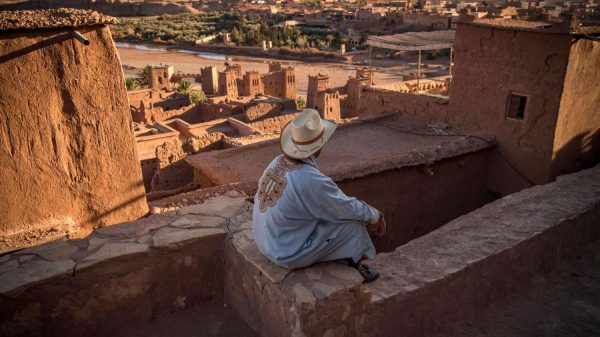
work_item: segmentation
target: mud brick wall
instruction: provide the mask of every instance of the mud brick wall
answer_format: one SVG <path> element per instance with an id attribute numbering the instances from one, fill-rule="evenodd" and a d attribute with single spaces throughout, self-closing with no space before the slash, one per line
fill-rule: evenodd
<path id="1" fill-rule="evenodd" d="M 3 60 L 0 64 L 0 109 L 4 115 L 0 122 L 0 183 L 0 252 L 49 240 L 69 234 L 89 231 L 94 228 L 139 218 L 148 211 L 145 197 L 141 171 L 137 157 L 131 125 L 132 121 L 120 62 L 108 27 L 100 25 L 78 29 L 91 43 L 87 46 L 75 40 L 68 29 L 8 32 L 0 32 L 0 54 Z"/>
<path id="2" fill-rule="evenodd" d="M 420 95 L 404 93 L 397 91 L 375 88 L 362 88 L 360 95 L 360 101 L 354 114 L 360 118 L 380 115 L 386 113 L 396 113 L 406 116 L 412 116 L 429 121 L 443 121 L 448 113 L 448 100 L 444 98 L 422 94 Z"/>
<path id="3" fill-rule="evenodd" d="M 354 179 L 338 181 L 338 185 L 345 193 L 367 202 L 384 213 L 387 224 L 387 232 L 384 237 L 373 239 L 378 252 L 389 251 L 413 239 L 429 233 L 453 219 L 474 210 L 490 201 L 487 186 L 488 159 L 490 150 L 468 154 L 443 160 L 429 166 L 415 166 L 387 171 Z"/>

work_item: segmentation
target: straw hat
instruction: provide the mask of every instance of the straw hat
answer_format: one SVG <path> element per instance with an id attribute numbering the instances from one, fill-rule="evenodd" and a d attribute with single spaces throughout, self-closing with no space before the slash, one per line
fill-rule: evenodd
<path id="1" fill-rule="evenodd" d="M 305 109 L 283 128 L 280 138 L 281 149 L 287 156 L 297 159 L 301 159 L 308 158 L 322 148 L 334 132 L 337 126 L 334 122 L 321 119 L 318 112 L 313 109 Z"/>

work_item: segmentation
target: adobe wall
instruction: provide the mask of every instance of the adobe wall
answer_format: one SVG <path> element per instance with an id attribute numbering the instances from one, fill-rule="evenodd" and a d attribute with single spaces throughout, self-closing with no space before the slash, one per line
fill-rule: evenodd
<path id="1" fill-rule="evenodd" d="M 385 236 L 374 240 L 378 252 L 391 250 L 415 238 L 426 234 L 455 218 L 479 207 L 490 201 L 487 188 L 487 177 L 489 150 L 468 154 L 439 161 L 430 166 L 411 166 L 369 175 L 356 179 L 337 181 L 338 185 L 345 193 L 367 202 L 385 214 L 388 230 Z"/>
<path id="2" fill-rule="evenodd" d="M 442 121 L 446 119 L 448 114 L 448 99 L 437 96 L 423 94 L 419 95 L 390 90 L 368 87 L 364 87 L 361 89 L 359 103 L 353 115 L 357 116 L 361 118 L 372 116 L 377 116 L 386 113 L 393 112 L 405 116 L 413 116 L 430 122 L 435 121 Z"/>
<path id="3" fill-rule="evenodd" d="M 531 181 L 538 184 L 550 181 L 552 177 L 551 166 L 554 133 L 547 131 L 555 128 L 563 88 L 562 84 L 567 66 L 571 41 L 571 36 L 567 34 L 549 34 L 474 26 L 459 23 L 454 44 L 455 65 L 450 90 L 450 102 L 447 122 L 462 132 L 480 132 L 492 134 L 498 139 L 500 151 Z M 506 116 L 509 96 L 511 92 L 528 96 L 524 120 L 513 119 Z"/>
<path id="4" fill-rule="evenodd" d="M 121 65 L 109 29 L 103 25 L 77 29 L 91 42 L 87 47 L 73 38 L 69 29 L 39 30 L 34 33 L 0 33 L 0 55 L 4 55 L 0 67 L 0 108 L 5 114 L 0 123 L 0 181 L 8 183 L 0 184 L 0 252 L 53 239 L 78 231 L 88 232 L 93 228 L 136 219 L 148 212 L 143 183 L 134 141 L 131 117 Z"/>
<path id="5" fill-rule="evenodd" d="M 600 42 L 584 39 L 580 39 L 572 43 L 560 106 L 553 147 L 552 155 L 553 159 L 551 175 L 554 176 L 582 169 L 600 162 Z"/>
<path id="6" fill-rule="evenodd" d="M 266 133 L 278 132 L 298 114 L 293 112 L 293 114 L 289 114 L 277 116 L 253 122 L 245 123 L 252 127 Z"/>

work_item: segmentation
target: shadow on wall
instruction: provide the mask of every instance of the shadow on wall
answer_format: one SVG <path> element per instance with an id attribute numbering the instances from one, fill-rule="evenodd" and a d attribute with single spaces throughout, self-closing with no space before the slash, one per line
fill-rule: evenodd
<path id="1" fill-rule="evenodd" d="M 86 219 L 82 220 L 82 224 L 88 225 L 88 224 L 101 222 L 106 224 L 106 220 L 102 221 L 104 218 L 108 218 L 112 214 L 119 211 L 124 208 L 130 205 L 138 202 L 143 199 L 146 200 L 146 195 L 147 194 L 143 193 L 124 201 L 119 204 L 112 207 L 104 212 L 96 214 Z M 143 181 L 139 179 L 139 181 L 132 183 L 129 189 L 134 190 L 138 189 L 141 186 L 143 186 Z"/>
<path id="2" fill-rule="evenodd" d="M 600 129 L 597 130 L 578 134 L 556 152 L 554 162 L 555 167 L 552 173 L 556 176 L 570 173 L 582 170 L 593 166 L 600 163 Z"/>

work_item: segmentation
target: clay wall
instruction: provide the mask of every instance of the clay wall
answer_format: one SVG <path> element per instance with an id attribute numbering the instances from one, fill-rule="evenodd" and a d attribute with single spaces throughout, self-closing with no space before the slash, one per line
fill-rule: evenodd
<path id="1" fill-rule="evenodd" d="M 190 104 L 189 96 L 186 94 L 181 94 L 176 92 L 170 91 L 147 89 L 128 91 L 128 97 L 130 104 L 130 108 L 133 121 L 137 123 L 150 124 L 166 120 L 174 116 L 185 115 L 192 115 L 195 107 Z"/>
<path id="2" fill-rule="evenodd" d="M 334 90 L 325 90 L 317 93 L 315 99 L 314 103 L 314 107 L 319 113 L 321 117 L 330 120 L 336 121 L 341 119 L 340 102 L 339 93 Z"/>
<path id="3" fill-rule="evenodd" d="M 223 72 L 219 72 L 219 95 L 228 97 L 232 98 L 236 98 L 240 95 L 238 94 L 237 77 L 235 70 L 227 70 Z"/>
<path id="4" fill-rule="evenodd" d="M 278 62 L 272 62 L 268 64 L 268 72 L 277 72 L 282 70 L 282 64 Z"/>
<path id="5" fill-rule="evenodd" d="M 173 74 L 173 66 L 148 66 L 148 86 L 150 89 L 167 90 L 172 90 L 171 77 Z"/>
<path id="6" fill-rule="evenodd" d="M 356 71 L 356 78 L 359 79 L 366 79 L 367 81 L 366 85 L 374 85 L 374 73 L 372 69 L 366 68 L 357 68 Z"/>
<path id="7" fill-rule="evenodd" d="M 552 160 L 551 177 L 589 167 L 600 162 L 600 42 L 587 39 L 581 39 L 573 42 L 569 56 L 569 64 L 567 69 L 556 128 L 552 154 Z"/>
<path id="8" fill-rule="evenodd" d="M 354 116 L 365 117 L 375 116 L 386 113 L 397 113 L 401 115 L 412 116 L 429 121 L 441 121 L 446 119 L 448 114 L 448 99 L 440 97 L 423 94 L 419 95 L 369 87 L 363 87 L 360 93 L 360 102 Z"/>
<path id="9" fill-rule="evenodd" d="M 216 66 L 210 66 L 201 68 L 201 82 L 202 88 L 205 94 L 210 95 L 214 95 L 218 93 L 219 87 L 219 78 L 218 71 Z"/>
<path id="10" fill-rule="evenodd" d="M 252 122 L 261 119 L 269 118 L 274 117 L 283 113 L 296 110 L 296 102 L 290 99 L 286 100 L 280 99 L 257 99 L 246 105 L 244 109 L 244 122 Z"/>
<path id="11" fill-rule="evenodd" d="M 68 29 L 43 30 L 0 33 L 0 54 L 4 56 L 0 66 L 0 105 L 4 115 L 0 123 L 0 181 L 17 183 L 0 183 L 0 219 L 0 252 L 45 241 L 77 232 L 86 232 L 94 228 L 139 218 L 148 211 L 132 130 L 132 123 L 122 69 L 109 29 L 103 25 L 78 29 L 91 43 L 87 46 L 75 40 Z"/>
<path id="12" fill-rule="evenodd" d="M 198 122 L 207 122 L 216 119 L 222 118 L 241 113 L 243 112 L 243 105 L 236 105 L 225 103 L 215 103 L 203 102 L 198 104 L 200 111 L 200 116 Z"/>
<path id="13" fill-rule="evenodd" d="M 242 72 L 241 65 L 237 64 L 231 64 L 227 62 L 225 63 L 226 69 L 225 71 L 231 71 L 235 74 L 235 78 L 237 79 L 241 79 L 243 75 Z"/>
<path id="14" fill-rule="evenodd" d="M 546 183 L 552 179 L 551 162 L 553 158 L 554 130 L 556 126 L 571 42 L 571 36 L 567 34 L 550 34 L 483 27 L 459 23 L 455 40 L 453 78 L 450 89 L 450 98 L 448 122 L 463 132 L 479 132 L 493 134 L 498 140 L 500 150 L 524 176 L 534 183 Z M 523 119 L 507 117 L 510 94 L 521 95 L 527 97 Z"/>
<path id="15" fill-rule="evenodd" d="M 187 81 L 191 83 L 197 83 L 201 84 L 202 78 L 201 79 L 201 74 L 195 73 L 186 73 L 188 74 L 182 73 L 176 73 L 171 76 L 171 82 L 175 83 L 179 83 L 183 81 Z"/>
<path id="16" fill-rule="evenodd" d="M 265 119 L 253 122 L 246 123 L 249 125 L 265 133 L 280 132 L 285 125 L 295 118 L 297 112 L 292 114 L 288 114 Z"/>
<path id="17" fill-rule="evenodd" d="M 329 89 L 329 77 L 325 75 L 319 74 L 315 76 L 308 76 L 307 98 L 306 105 L 308 108 L 313 108 L 315 104 L 315 101 L 317 93 L 324 90 Z"/>
<path id="18" fill-rule="evenodd" d="M 295 100 L 297 96 L 297 88 L 296 83 L 295 72 L 292 67 L 288 67 L 283 69 L 281 75 L 283 83 L 283 94 L 279 98 L 287 98 Z"/>
<path id="19" fill-rule="evenodd" d="M 487 176 L 489 151 L 481 151 L 444 160 L 427 167 L 420 166 L 403 168 L 382 172 L 356 179 L 337 181 L 338 186 L 347 194 L 363 200 L 385 213 L 388 230 L 384 237 L 374 241 L 378 251 L 389 251 L 413 239 L 421 236 L 441 226 L 454 218 L 474 210 L 490 201 L 487 188 Z"/>
<path id="20" fill-rule="evenodd" d="M 165 124 L 157 123 L 159 124 L 154 125 L 152 129 L 148 129 L 136 132 L 135 136 L 138 158 L 142 160 L 154 158 L 156 157 L 155 151 L 156 147 L 170 140 L 176 140 L 179 138 L 180 132 Z"/>
<path id="21" fill-rule="evenodd" d="M 243 77 L 243 80 L 237 82 L 240 84 L 239 87 L 240 95 L 245 96 L 255 96 L 259 94 L 263 94 L 264 92 L 263 86 L 261 82 L 260 74 L 255 71 L 250 72 L 246 72 Z"/>

